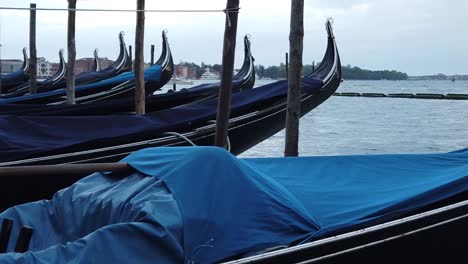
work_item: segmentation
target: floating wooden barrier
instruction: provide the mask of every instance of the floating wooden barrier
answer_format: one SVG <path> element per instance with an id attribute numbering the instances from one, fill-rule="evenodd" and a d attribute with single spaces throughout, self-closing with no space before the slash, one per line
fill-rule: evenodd
<path id="1" fill-rule="evenodd" d="M 360 93 L 350 92 L 343 92 L 339 95 L 342 96 L 361 96 L 361 95 Z"/>
<path id="2" fill-rule="evenodd" d="M 364 97 L 386 97 L 386 95 L 382 93 L 362 93 L 361 96 Z"/>
<path id="3" fill-rule="evenodd" d="M 447 94 L 446 96 L 445 94 L 445 99 L 458 100 L 468 100 L 468 94 Z"/>
<path id="4" fill-rule="evenodd" d="M 414 94 L 404 93 L 391 93 L 393 94 L 388 94 L 387 97 L 402 98 L 413 98 L 414 96 Z"/>
<path id="5" fill-rule="evenodd" d="M 415 94 L 414 98 L 427 99 L 444 99 L 445 95 L 441 94 L 425 93 L 419 93 Z"/>
<path id="6" fill-rule="evenodd" d="M 426 99 L 435 99 L 458 100 L 468 100 L 468 94 L 449 94 L 443 95 L 445 94 L 425 93 L 418 93 L 414 94 L 408 93 L 392 93 L 388 94 L 378 93 L 363 93 L 349 92 L 345 92 L 339 93 L 337 92 L 332 95 L 337 96 L 360 97 L 378 97 L 403 98 Z"/>

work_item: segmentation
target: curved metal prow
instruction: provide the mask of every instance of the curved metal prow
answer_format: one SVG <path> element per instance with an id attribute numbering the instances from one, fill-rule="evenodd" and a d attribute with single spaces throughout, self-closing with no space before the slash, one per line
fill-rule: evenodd
<path id="1" fill-rule="evenodd" d="M 328 36 L 328 40 L 327 49 L 323 58 L 319 66 L 311 73 L 306 76 L 309 77 L 316 77 L 321 79 L 325 82 L 330 79 L 334 71 L 334 67 L 341 67 L 340 65 L 339 56 L 336 44 L 332 25 L 333 21 L 330 17 L 325 24 Z"/>
<path id="2" fill-rule="evenodd" d="M 332 25 L 334 22 L 333 18 L 328 18 L 325 24 L 326 24 L 326 28 L 328 36 L 332 38 L 336 38 L 334 36 L 333 29 Z"/>
<path id="3" fill-rule="evenodd" d="M 159 58 L 152 67 L 154 67 L 157 65 L 161 67 L 162 71 L 159 81 L 160 84 L 164 84 L 168 82 L 173 76 L 175 69 L 172 56 L 167 37 L 167 35 L 166 31 L 162 31 L 162 49 L 161 54 Z M 147 93 L 150 94 L 155 91 L 150 89 L 148 90 L 147 88 Z"/>
<path id="4" fill-rule="evenodd" d="M 98 54 L 98 49 L 95 49 L 94 52 L 94 71 L 98 71 L 102 70 Z"/>
<path id="5" fill-rule="evenodd" d="M 62 48 L 59 52 L 59 58 L 60 62 L 59 67 L 57 71 L 48 81 L 54 82 L 59 81 L 65 76 L 66 72 L 66 63 L 64 57 L 64 51 Z"/>
<path id="6" fill-rule="evenodd" d="M 23 51 L 23 63 L 19 70 L 25 72 L 27 72 L 29 68 L 29 59 L 27 53 L 27 48 L 23 48 L 22 53 Z"/>
<path id="7" fill-rule="evenodd" d="M 117 69 L 119 70 L 117 71 L 125 71 L 129 69 L 130 63 L 128 57 L 128 53 L 124 39 L 124 35 L 125 35 L 123 31 L 122 30 L 119 34 L 120 50 L 119 56 L 117 59 L 110 67 Z"/>
<path id="8" fill-rule="evenodd" d="M 255 75 L 255 69 L 254 62 L 255 60 L 251 52 L 251 44 L 250 37 L 251 36 L 247 35 L 244 38 L 244 62 L 241 68 L 237 74 L 233 77 L 234 80 L 239 79 L 244 80 L 244 81 L 248 79 L 253 75 L 251 74 Z"/>
<path id="9" fill-rule="evenodd" d="M 167 37 L 167 33 L 164 29 L 164 31 L 162 31 L 162 50 L 161 54 L 159 58 L 155 63 L 156 64 L 161 65 L 162 68 L 164 68 L 170 64 L 172 60 L 172 56 L 169 45 Z"/>

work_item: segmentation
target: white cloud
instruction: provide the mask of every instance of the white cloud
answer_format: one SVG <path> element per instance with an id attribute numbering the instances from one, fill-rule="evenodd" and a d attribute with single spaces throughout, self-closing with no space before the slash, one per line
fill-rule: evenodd
<path id="1" fill-rule="evenodd" d="M 468 9 L 468 1 L 460 0 L 445 1 L 441 0 L 426 1 L 420 0 L 381 0 L 377 1 L 355 0 L 305 0 L 305 15 L 304 62 L 320 59 L 325 48 L 325 31 L 323 25 L 327 17 L 333 17 L 335 21 L 335 32 L 343 62 L 373 69 L 385 69 L 390 68 L 405 71 L 411 74 L 428 74 L 440 72 L 451 73 L 468 73 L 468 61 L 466 49 L 468 45 L 468 18 L 465 14 Z M 169 38 L 176 61 L 183 60 L 220 64 L 225 17 L 223 13 L 146 13 L 146 47 L 153 43 L 160 47 L 160 32 L 164 29 L 169 29 Z M 254 0 L 240 0 L 241 10 L 239 16 L 238 35 L 240 40 L 243 34 L 252 34 L 252 47 L 257 63 L 266 65 L 277 64 L 284 60 L 284 52 L 288 51 L 290 1 Z M 102 56 L 115 57 L 118 48 L 116 35 L 122 30 L 126 32 L 127 44 L 133 43 L 135 20 L 134 13 L 80 12 L 77 17 L 77 37 L 78 57 L 91 56 L 93 48 L 99 48 Z M 66 30 L 67 16 L 66 12 L 39 11 L 37 24 L 38 54 L 55 60 L 58 49 L 66 47 Z M 28 45 L 28 11 L 0 11 L 0 42 L 2 46 L 2 57 L 20 57 L 21 48 Z M 146 9 L 223 9 L 227 1 L 211 0 L 173 0 L 169 1 L 146 1 Z M 95 8 L 134 9 L 136 1 L 120 0 L 110 0 L 90 1 L 78 0 L 77 8 Z M 64 8 L 68 5 L 65 0 L 36 0 L 38 7 L 51 7 Z M 30 0 L 2 0 L 0 6 L 11 6 L 28 7 Z M 241 64 L 242 46 L 239 40 L 237 50 L 237 63 Z"/>

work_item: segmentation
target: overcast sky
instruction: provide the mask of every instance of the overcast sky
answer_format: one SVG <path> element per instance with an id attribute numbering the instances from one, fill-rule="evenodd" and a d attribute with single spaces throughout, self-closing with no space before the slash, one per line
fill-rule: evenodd
<path id="1" fill-rule="evenodd" d="M 468 1 L 463 0 L 305 0 L 305 18 L 304 63 L 320 60 L 326 46 L 325 19 L 333 16 L 335 33 L 343 64 L 349 64 L 369 69 L 395 69 L 413 75 L 436 74 L 468 74 Z M 221 13 L 146 13 L 145 60 L 149 61 L 149 45 L 156 44 L 158 54 L 161 46 L 160 32 L 167 29 L 175 62 L 184 61 L 212 64 L 221 62 L 225 15 Z M 289 46 L 288 40 L 290 12 L 290 0 L 240 0 L 241 9 L 239 17 L 236 67 L 242 64 L 242 35 L 251 34 L 253 52 L 257 64 L 276 65 L 283 61 Z M 81 12 L 77 14 L 76 33 L 77 57 L 91 57 L 94 48 L 98 48 L 101 57 L 116 58 L 118 51 L 117 34 L 124 30 L 127 44 L 134 44 L 135 13 Z M 37 11 L 37 55 L 46 57 L 51 61 L 57 61 L 59 48 L 66 49 L 67 12 Z M 21 58 L 21 47 L 28 47 L 29 12 L 2 10 L 0 14 L 0 30 L 1 58 Z M 224 9 L 226 0 L 171 0 L 167 1 L 146 1 L 146 9 Z M 136 9 L 136 1 L 127 0 L 77 0 L 77 8 Z M 36 0 L 38 7 L 67 8 L 67 0 Z M 0 7 L 29 7 L 30 1 L 18 0 L 0 0 Z"/>

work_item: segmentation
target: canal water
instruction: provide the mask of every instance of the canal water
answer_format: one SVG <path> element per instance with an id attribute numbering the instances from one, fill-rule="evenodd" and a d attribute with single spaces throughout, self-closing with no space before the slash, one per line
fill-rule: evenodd
<path id="1" fill-rule="evenodd" d="M 452 151 L 468 147 L 468 101 L 424 99 L 344 97 L 334 96 L 300 119 L 300 134 L 299 151 L 301 156 L 320 155 L 377 154 L 398 153 L 431 153 Z M 468 93 L 468 81 L 344 81 L 337 92 L 351 92 L 406 93 Z M 274 157 L 283 156 L 284 146 L 284 130 L 275 135 L 240 155 L 240 157 Z M 255 85 L 262 85 L 272 81 L 260 81 Z"/>

